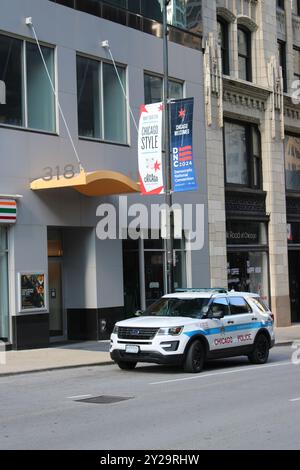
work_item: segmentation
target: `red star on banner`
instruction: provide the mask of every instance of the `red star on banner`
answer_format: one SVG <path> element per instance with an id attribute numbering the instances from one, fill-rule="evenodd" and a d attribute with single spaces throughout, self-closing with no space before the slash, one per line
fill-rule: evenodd
<path id="1" fill-rule="evenodd" d="M 140 114 L 144 113 L 148 113 L 146 106 L 147 105 L 142 104 L 144 105 L 140 105 Z"/>
<path id="2" fill-rule="evenodd" d="M 160 165 L 161 165 L 157 160 L 154 165 L 154 168 L 155 172 L 159 171 L 160 169 Z"/>
<path id="3" fill-rule="evenodd" d="M 161 112 L 162 112 L 164 108 L 163 104 L 160 105 L 158 110 Z"/>
<path id="4" fill-rule="evenodd" d="M 186 114 L 186 112 L 184 108 L 182 108 L 181 110 L 180 108 L 179 114 L 178 112 L 180 118 L 184 119 Z"/>

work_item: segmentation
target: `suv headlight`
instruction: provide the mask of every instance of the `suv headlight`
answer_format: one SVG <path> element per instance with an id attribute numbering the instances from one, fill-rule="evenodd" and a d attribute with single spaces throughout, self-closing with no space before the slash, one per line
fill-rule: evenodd
<path id="1" fill-rule="evenodd" d="M 116 325 L 115 324 L 112 334 L 118 334 L 118 329 L 120 328 Z"/>
<path id="2" fill-rule="evenodd" d="M 180 327 L 162 328 L 160 328 L 157 334 L 160 335 L 166 335 L 177 336 L 181 334 L 183 330 L 184 327 L 182 326 L 178 326 Z"/>

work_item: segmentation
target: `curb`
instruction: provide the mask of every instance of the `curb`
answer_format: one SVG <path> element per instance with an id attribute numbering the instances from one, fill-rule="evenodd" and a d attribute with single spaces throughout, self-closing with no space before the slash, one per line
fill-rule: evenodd
<path id="1" fill-rule="evenodd" d="M 22 371 L 14 372 L 0 373 L 0 381 L 2 377 L 7 377 L 20 375 L 24 375 L 36 373 L 56 371 L 62 370 L 82 368 L 85 367 L 97 367 L 110 365 L 114 364 L 114 361 L 104 361 L 106 362 L 96 363 L 79 364 L 73 365 L 68 365 L 56 367 L 51 367 L 43 369 L 37 369 Z M 274 347 L 290 346 L 296 341 L 300 341 L 300 340 L 292 340 L 290 341 L 275 343 Z"/>
<path id="2" fill-rule="evenodd" d="M 57 371 L 61 370 L 74 369 L 86 367 L 94 367 L 105 366 L 114 364 L 114 362 L 112 361 L 105 361 L 107 362 L 95 363 L 80 364 L 72 365 L 61 366 L 55 367 L 51 367 L 43 369 L 37 369 L 29 370 L 14 372 L 0 373 L 0 381 L 2 377 L 7 377 L 20 375 L 24 375 L 36 373 L 46 372 Z"/>

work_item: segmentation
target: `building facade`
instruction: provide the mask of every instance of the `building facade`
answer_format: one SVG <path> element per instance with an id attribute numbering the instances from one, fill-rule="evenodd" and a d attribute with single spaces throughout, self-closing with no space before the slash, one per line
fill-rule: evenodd
<path id="1" fill-rule="evenodd" d="M 141 104 L 162 101 L 163 95 L 162 1 L 141 0 L 3 0 L 0 29 L 0 338 L 15 349 L 43 347 L 54 341 L 108 338 L 114 322 L 129 315 L 160 297 L 167 290 L 163 267 L 166 262 L 163 241 L 157 232 L 157 239 L 132 240 L 126 211 L 140 201 L 147 207 L 164 201 L 162 196 L 142 198 L 137 192 L 137 123 Z M 169 37 L 169 88 L 171 98 L 195 97 L 194 148 L 199 191 L 175 194 L 172 200 L 180 204 L 198 204 L 204 207 L 203 248 L 189 252 L 185 240 L 176 240 L 174 250 L 175 282 L 176 287 L 221 287 L 257 291 L 272 306 L 278 327 L 300 322 L 300 181 L 299 177 L 300 139 L 300 1 L 294 0 L 173 0 L 168 7 Z M 122 239 L 98 239 L 99 205 L 111 204 L 123 218 Z M 39 38 L 42 53 L 55 93 L 52 89 L 34 37 L 34 30 Z M 38 190 L 40 180 L 53 189 Z M 24 20 L 32 16 L 33 29 Z M 85 172 L 81 174 L 77 156 Z M 111 49 L 101 46 L 107 40 Z"/>
<path id="2" fill-rule="evenodd" d="M 299 135 L 300 130 L 298 90 L 299 86 L 299 44 L 300 4 L 295 0 L 276 1 L 272 0 L 215 0 L 203 2 L 203 28 L 205 44 L 204 77 L 205 84 L 209 222 L 210 264 L 212 285 L 227 285 L 238 290 L 252 290 L 258 292 L 271 304 L 278 326 L 286 326 L 300 321 L 299 298 L 299 187 L 298 183 Z"/>
<path id="3" fill-rule="evenodd" d="M 145 240 L 119 239 L 99 239 L 96 230 L 99 219 L 98 205 L 112 204 L 116 211 L 126 215 L 125 201 L 129 207 L 142 201 L 149 209 L 152 203 L 164 203 L 164 196 L 142 198 L 136 191 L 137 173 L 137 131 L 130 113 L 128 103 L 137 122 L 141 103 L 161 102 L 163 86 L 163 56 L 161 3 L 157 1 L 43 0 L 4 0 L 1 5 L 0 34 L 0 79 L 6 90 L 0 109 L 0 339 L 16 349 L 48 346 L 51 341 L 97 339 L 108 338 L 115 321 L 143 308 L 165 292 L 163 269 L 165 261 L 162 238 Z M 200 2 L 188 2 L 178 24 L 171 19 L 169 58 L 170 92 L 173 98 L 194 96 L 195 102 L 195 127 L 194 146 L 199 192 L 174 195 L 174 201 L 183 204 L 198 203 L 207 210 L 203 76 Z M 206 223 L 203 249 L 187 253 L 185 242 L 177 240 L 174 254 L 175 282 L 178 287 L 198 285 L 209 286 L 210 280 L 207 224 Z M 34 30 L 40 42 L 42 54 L 56 94 L 54 94 L 35 40 Z M 38 191 L 35 182 L 42 179 L 54 187 Z M 85 172 L 81 173 L 68 133 L 68 129 Z M 83 187 L 76 185 L 82 178 L 91 178 Z M 112 55 L 101 44 L 108 40 Z M 118 196 L 127 192 L 131 193 L 126 201 Z M 24 20 L 31 16 L 33 28 Z M 60 188 L 61 179 L 70 187 Z M 59 108 L 63 111 L 67 129 Z"/>

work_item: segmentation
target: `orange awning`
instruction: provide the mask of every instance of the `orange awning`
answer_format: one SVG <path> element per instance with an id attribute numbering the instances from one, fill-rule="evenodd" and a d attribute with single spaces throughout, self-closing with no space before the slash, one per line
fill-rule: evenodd
<path id="1" fill-rule="evenodd" d="M 41 178 L 33 181 L 30 186 L 33 191 L 48 189 L 53 189 L 72 188 L 84 195 L 89 196 L 98 196 L 113 195 L 133 193 L 139 193 L 140 189 L 139 184 L 135 182 L 125 175 L 121 173 L 108 170 L 103 170 L 91 172 L 86 172 L 82 169 L 79 174 L 75 174 L 73 178 L 55 177 L 48 181 Z"/>

